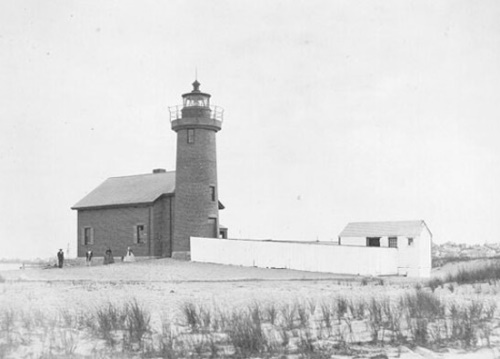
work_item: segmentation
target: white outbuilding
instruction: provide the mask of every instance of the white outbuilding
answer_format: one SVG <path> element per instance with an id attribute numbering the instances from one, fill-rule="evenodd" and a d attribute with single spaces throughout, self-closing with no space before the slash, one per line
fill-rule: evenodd
<path id="1" fill-rule="evenodd" d="M 365 222 L 350 222 L 338 236 L 338 244 L 342 246 L 382 247 L 393 248 L 397 251 L 397 274 L 412 277 L 419 277 L 423 278 L 430 277 L 431 269 L 431 252 L 432 234 L 425 222 L 422 220 L 414 221 Z"/>

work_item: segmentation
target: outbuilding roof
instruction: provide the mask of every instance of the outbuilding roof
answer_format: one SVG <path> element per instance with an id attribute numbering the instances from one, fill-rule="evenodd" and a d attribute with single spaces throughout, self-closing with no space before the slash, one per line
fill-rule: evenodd
<path id="1" fill-rule="evenodd" d="M 113 206 L 152 203 L 161 196 L 165 194 L 173 194 L 175 189 L 175 170 L 168 172 L 164 172 L 109 178 L 91 192 L 72 207 L 72 209 L 78 209 Z"/>
<path id="2" fill-rule="evenodd" d="M 371 237 L 394 236 L 416 237 L 421 233 L 424 228 L 432 234 L 423 220 L 415 220 L 413 221 L 397 221 L 375 222 L 350 222 L 339 235 L 339 237 Z"/>

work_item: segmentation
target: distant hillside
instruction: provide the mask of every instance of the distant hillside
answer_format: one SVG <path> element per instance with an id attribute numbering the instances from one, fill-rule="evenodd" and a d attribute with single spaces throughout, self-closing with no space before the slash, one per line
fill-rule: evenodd
<path id="1" fill-rule="evenodd" d="M 465 261 L 482 258 L 500 258 L 500 243 L 489 243 L 481 245 L 469 245 L 461 243 L 447 242 L 443 244 L 433 244 L 432 249 L 432 267 L 440 267 L 447 263 L 452 262 Z"/>

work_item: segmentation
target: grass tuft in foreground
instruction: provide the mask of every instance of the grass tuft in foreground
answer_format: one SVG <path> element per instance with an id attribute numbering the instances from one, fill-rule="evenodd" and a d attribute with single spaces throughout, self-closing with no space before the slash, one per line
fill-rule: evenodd
<path id="1" fill-rule="evenodd" d="M 457 272 L 448 274 L 446 277 L 442 278 L 438 277 L 430 279 L 427 283 L 427 286 L 433 291 L 439 287 L 443 288 L 446 283 L 456 283 L 460 285 L 464 284 L 483 283 L 495 283 L 500 280 L 500 262 L 494 261 L 470 268 L 459 268 Z"/>
<path id="2" fill-rule="evenodd" d="M 418 345 L 433 349 L 452 346 L 465 348 L 498 345 L 497 339 L 500 329 L 496 303 L 471 298 L 457 302 L 455 293 L 448 293 L 454 298 L 446 300 L 426 288 L 405 289 L 399 296 L 381 296 L 369 295 L 353 300 L 337 294 L 317 303 L 307 299 L 285 303 L 268 302 L 264 303 L 255 302 L 244 308 L 223 310 L 216 307 L 189 302 L 180 303 L 179 314 L 170 319 L 161 318 L 159 328 L 152 326 L 151 313 L 137 299 L 120 304 L 110 302 L 83 312 L 61 310 L 55 317 L 39 311 L 21 312 L 11 308 L 0 308 L 0 353 L 5 357 L 34 345 L 43 348 L 43 357 L 78 357 L 78 350 L 91 340 L 93 353 L 94 357 L 149 358 L 212 358 L 283 357 L 326 358 L 335 355 L 353 355 L 355 349 L 363 345 L 385 346 Z"/>

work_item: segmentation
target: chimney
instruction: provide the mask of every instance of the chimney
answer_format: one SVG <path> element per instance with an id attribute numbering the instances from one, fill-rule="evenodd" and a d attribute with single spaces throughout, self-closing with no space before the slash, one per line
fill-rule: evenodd
<path id="1" fill-rule="evenodd" d="M 153 173 L 155 174 L 160 173 L 166 173 L 166 170 L 161 168 L 157 168 L 159 169 L 153 169 Z"/>

